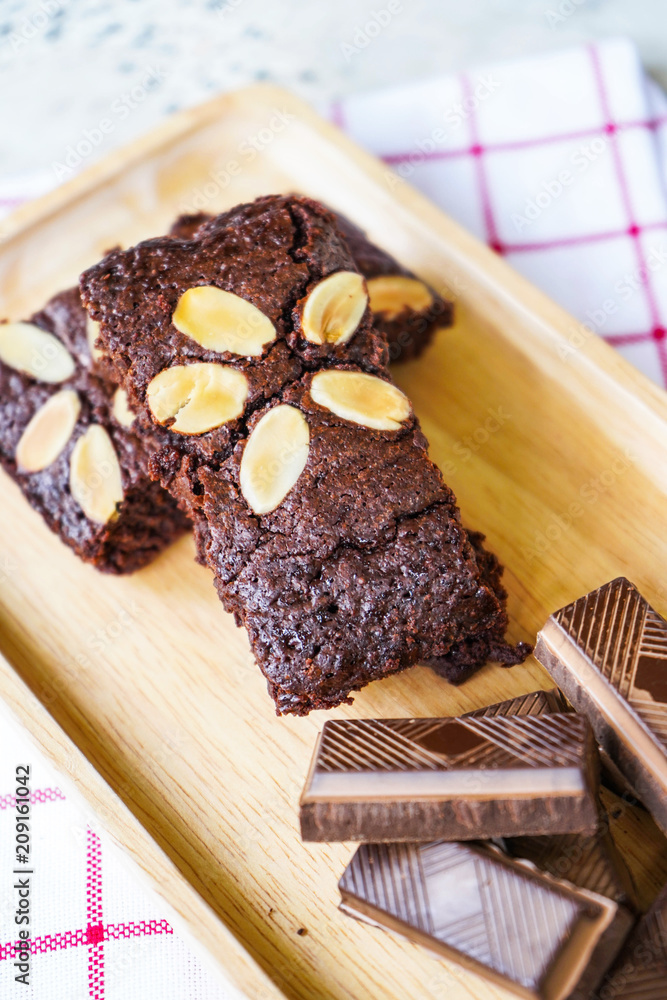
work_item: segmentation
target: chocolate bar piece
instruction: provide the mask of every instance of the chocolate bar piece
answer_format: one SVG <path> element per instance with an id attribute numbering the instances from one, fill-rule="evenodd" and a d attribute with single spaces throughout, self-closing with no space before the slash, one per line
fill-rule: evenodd
<path id="1" fill-rule="evenodd" d="M 650 910 L 642 919 L 628 939 L 618 959 L 596 995 L 596 1000 L 664 1000 L 667 995 L 667 886 L 665 886 Z"/>
<path id="2" fill-rule="evenodd" d="M 590 727 L 583 717 L 557 714 L 538 717 L 469 717 L 457 719 L 351 720 L 326 721 L 318 742 L 299 808 L 303 840 L 385 842 L 487 839 L 497 837 L 577 832 L 594 834 L 598 818 L 596 798 L 598 760 Z"/>
<path id="3" fill-rule="evenodd" d="M 621 577 L 563 608 L 551 616 L 539 634 L 536 655 L 562 689 L 575 709 L 589 717 L 598 741 L 650 811 L 663 831 L 667 833 L 667 623 L 647 602 L 632 583 Z"/>
<path id="4" fill-rule="evenodd" d="M 633 909 L 638 907 L 636 890 L 630 873 L 611 836 L 608 810 L 600 802 L 599 823 L 594 834 L 565 834 L 536 837 L 507 838 L 503 840 L 504 849 L 510 854 L 530 861 L 543 871 L 572 882 L 577 886 L 597 892 Z M 506 716 L 538 716 L 549 714 L 570 712 L 571 708 L 559 689 L 536 691 L 468 713 L 463 718 L 476 718 Z M 605 793 L 614 808 L 621 806 L 621 800 L 610 793 Z"/>
<path id="5" fill-rule="evenodd" d="M 189 527 L 187 519 L 178 509 L 175 501 L 147 475 L 148 453 L 143 439 L 134 432 L 134 414 L 128 409 L 125 394 L 93 371 L 88 323 L 77 288 L 58 294 L 27 322 L 0 324 L 0 463 L 47 525 L 81 558 L 105 573 L 129 573 L 145 565 Z"/>
<path id="6" fill-rule="evenodd" d="M 538 690 L 498 703 L 493 704 L 464 714 L 461 718 L 486 718 L 508 716 L 541 716 L 547 714 L 565 714 L 571 711 L 569 704 L 558 688 L 554 688 L 550 690 Z"/>
<path id="7" fill-rule="evenodd" d="M 363 231 L 344 216 L 336 214 L 338 229 L 343 234 L 357 268 L 366 279 L 374 325 L 387 338 L 390 361 L 405 361 L 420 355 L 431 341 L 437 328 L 451 326 L 453 318 L 452 303 L 444 299 L 434 290 L 401 265 L 389 254 L 371 242 Z M 183 239 L 192 239 L 202 225 L 213 217 L 205 213 L 179 216 L 169 233 Z"/>
<path id="8" fill-rule="evenodd" d="M 572 712 L 573 709 L 561 691 L 557 687 L 548 691 L 540 690 L 466 714 L 472 716 L 495 715 L 536 715 Z M 601 783 L 616 795 L 621 797 L 627 802 L 638 805 L 636 793 L 607 754 L 602 748 L 598 748 L 600 752 L 601 776 Z"/>
<path id="9" fill-rule="evenodd" d="M 422 845 L 381 844 L 360 846 L 339 882 L 342 911 L 399 933 L 440 955 L 452 960 L 525 998 L 536 1000 L 584 1000 L 596 988 L 619 951 L 632 926 L 632 917 L 612 900 L 536 871 L 532 866 L 510 859 L 489 845 L 436 842 Z"/>
<path id="10" fill-rule="evenodd" d="M 427 445 L 409 401 L 388 379 L 386 340 L 373 327 L 363 281 L 331 214 L 309 199 L 275 196 L 240 206 L 197 228 L 193 239 L 165 236 L 110 255 L 82 276 L 83 297 L 93 319 L 100 322 L 100 338 L 146 434 L 163 436 L 151 460 L 151 472 L 187 509 L 195 522 L 198 550 L 215 574 L 215 585 L 226 609 L 245 627 L 279 713 L 303 714 L 348 700 L 350 692 L 419 661 L 451 657 L 450 678 L 463 677 L 492 656 L 513 663 L 530 649 L 503 643 L 507 620 L 498 569 L 487 583 L 481 546 L 470 543 L 451 492 L 427 454 Z"/>
<path id="11" fill-rule="evenodd" d="M 532 862 L 541 870 L 612 899 L 634 910 L 638 907 L 636 891 L 630 874 L 611 836 L 607 813 L 601 807 L 598 828 L 594 834 L 564 834 L 545 837 L 530 837 L 504 838 L 504 847 L 511 856 Z"/>

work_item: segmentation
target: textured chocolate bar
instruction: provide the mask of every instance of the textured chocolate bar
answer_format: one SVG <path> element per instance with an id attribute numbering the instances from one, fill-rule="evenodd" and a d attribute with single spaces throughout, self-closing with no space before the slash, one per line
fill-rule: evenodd
<path id="1" fill-rule="evenodd" d="M 504 839 L 504 846 L 511 856 L 527 860 L 535 864 L 541 871 L 566 880 L 582 888 L 589 889 L 634 909 L 638 907 L 636 892 L 631 876 L 612 838 L 606 813 L 601 809 L 598 829 L 593 835 L 577 834 L 566 834 L 543 837 L 521 837 Z"/>
<path id="2" fill-rule="evenodd" d="M 488 845 L 437 842 L 423 845 L 401 844 L 361 845 L 340 880 L 341 909 L 350 915 L 397 932 L 519 994 L 534 1000 L 584 1000 L 595 990 L 618 953 L 632 926 L 632 917 L 612 900 L 540 873 L 527 863 L 513 861 Z"/>
<path id="3" fill-rule="evenodd" d="M 616 963 L 597 994 L 598 1000 L 664 1000 L 667 996 L 667 886 L 665 886 L 650 911 L 640 922 L 628 940 Z"/>
<path id="4" fill-rule="evenodd" d="M 634 909 L 638 906 L 636 891 L 631 875 L 611 836 L 609 817 L 601 804 L 598 828 L 594 834 L 566 834 L 537 837 L 506 838 L 503 846 L 513 856 L 531 861 L 541 870 L 569 881 L 582 888 L 597 892 Z M 539 690 L 468 713 L 463 717 L 537 716 L 571 711 L 568 703 L 560 691 L 556 688 L 547 691 Z M 620 805 L 620 800 L 608 792 L 608 797 Z"/>
<path id="5" fill-rule="evenodd" d="M 667 832 L 667 622 L 653 610 L 634 585 L 624 578 L 618 578 L 551 615 L 538 637 L 536 655 L 562 689 L 576 710 L 589 716 L 598 741 L 651 812 L 663 831 Z"/>
<path id="6" fill-rule="evenodd" d="M 533 716 L 546 714 L 565 713 L 574 711 L 558 687 L 547 691 L 539 690 L 467 713 L 462 717 L 480 717 L 506 715 L 516 715 Z M 601 783 L 626 801 L 635 804 L 638 797 L 636 792 L 605 751 L 600 748 Z"/>
<path id="7" fill-rule="evenodd" d="M 549 690 L 539 690 L 498 703 L 493 704 L 464 714 L 461 718 L 474 718 L 508 716 L 539 716 L 547 714 L 563 714 L 571 712 L 571 708 L 559 689 L 555 688 Z"/>
<path id="8" fill-rule="evenodd" d="M 596 796 L 598 763 L 592 732 L 585 717 L 558 714 L 533 717 L 327 721 L 321 733 L 301 801 L 301 832 L 305 841 L 357 840 L 372 843 L 392 841 L 464 840 L 511 836 L 595 831 L 597 822 Z"/>

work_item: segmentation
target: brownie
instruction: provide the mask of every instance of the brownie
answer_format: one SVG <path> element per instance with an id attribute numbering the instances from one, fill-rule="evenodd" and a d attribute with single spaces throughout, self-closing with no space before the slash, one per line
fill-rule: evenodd
<path id="1" fill-rule="evenodd" d="M 395 258 L 369 240 L 364 232 L 344 216 L 337 214 L 337 224 L 344 236 L 358 268 L 367 280 L 376 328 L 385 334 L 388 342 L 391 362 L 405 361 L 420 356 L 431 341 L 435 332 L 439 328 L 451 326 L 453 319 L 453 304 L 443 298 L 432 288 L 416 277 L 413 272 L 399 264 Z M 389 307 L 386 294 L 392 283 L 390 279 L 399 279 L 397 291 L 400 299 L 393 307 Z M 418 294 L 418 301 L 413 303 L 400 296 L 400 279 L 407 279 L 407 289 Z"/>
<path id="2" fill-rule="evenodd" d="M 532 652 L 533 646 L 522 641 L 514 645 L 508 643 L 504 637 L 508 622 L 506 614 L 492 622 L 486 631 L 468 637 L 453 646 L 445 656 L 425 661 L 436 673 L 455 685 L 463 683 L 478 669 L 480 663 L 491 661 L 499 662 L 506 666 L 518 665 Z M 484 547 L 485 537 L 482 533 L 468 530 L 468 536 L 478 568 L 480 581 L 494 593 L 501 607 L 505 608 L 508 594 L 502 584 L 503 567 L 496 555 Z"/>
<path id="3" fill-rule="evenodd" d="M 408 400 L 388 378 L 386 340 L 374 327 L 358 270 L 331 212 L 309 199 L 274 195 L 241 206 L 195 228 L 191 239 L 167 235 L 112 254 L 81 276 L 82 298 L 92 318 L 100 323 L 100 338 L 143 428 L 163 436 L 159 445 L 152 435 L 151 473 L 187 508 L 194 521 L 199 555 L 211 567 L 222 604 L 245 629 L 279 713 L 302 714 L 348 701 L 350 691 L 423 660 L 451 663 L 451 676 L 459 677 L 485 662 L 491 649 L 506 663 L 526 654 L 503 644 L 506 617 L 497 563 L 462 526 L 455 499 L 427 454 L 427 444 Z M 228 416 L 213 426 L 206 392 L 223 377 L 230 384 Z M 249 313 L 242 345 L 231 350 L 225 325 L 239 301 Z M 198 386 L 162 410 L 162 394 L 185 384 Z M 330 327 L 330 317 L 355 307 L 354 318 Z M 313 338 L 313 315 L 321 318 L 322 341 Z M 330 303 L 328 288 L 343 288 Z"/>
<path id="4" fill-rule="evenodd" d="M 68 369 L 65 378 L 47 382 L 0 361 L 0 460 L 5 471 L 14 479 L 33 508 L 39 512 L 52 530 L 85 561 L 108 573 L 129 573 L 148 563 L 189 526 L 172 497 L 147 475 L 149 452 L 128 423 L 133 417 L 122 404 L 122 395 L 116 399 L 116 387 L 93 372 L 86 316 L 77 288 L 56 295 L 27 323 L 54 336 L 66 348 L 60 355 Z M 27 461 L 26 443 L 31 436 L 25 430 L 45 404 L 51 402 L 43 421 L 51 432 L 62 422 L 62 448 L 44 467 L 29 472 L 20 464 Z M 84 454 L 81 440 L 102 442 L 102 461 L 84 483 L 83 503 L 100 519 L 91 519 L 74 496 L 71 487 L 72 466 L 77 454 Z M 114 510 L 99 511 L 98 480 L 118 481 L 119 501 Z M 47 338 L 44 342 L 44 357 L 52 356 L 58 345 Z M 21 326 L 10 335 L 17 338 L 32 332 Z M 9 334 L 11 327 L 2 324 L 0 334 Z M 6 351 L 0 347 L 0 357 L 6 357 Z M 42 466 L 44 460 L 27 464 Z M 49 375 L 48 365 L 41 374 Z M 98 428 L 86 436 L 92 426 Z"/>
<path id="5" fill-rule="evenodd" d="M 452 325 L 453 320 L 453 304 L 442 298 L 434 289 L 417 279 L 413 272 L 399 264 L 392 256 L 368 240 L 364 232 L 344 216 L 336 213 L 336 223 L 346 242 L 358 269 L 367 280 L 375 328 L 385 335 L 388 343 L 390 362 L 405 361 L 419 356 L 431 341 L 436 329 Z M 374 309 L 374 301 L 381 306 L 382 283 L 378 286 L 378 279 L 383 279 L 386 291 L 387 279 L 407 280 L 408 292 L 416 293 L 424 301 L 411 304 L 403 297 L 396 308 L 388 310 L 385 296 L 384 308 Z M 171 235 L 188 240 L 194 237 L 198 229 L 213 217 L 205 213 L 179 216 L 170 230 Z"/>

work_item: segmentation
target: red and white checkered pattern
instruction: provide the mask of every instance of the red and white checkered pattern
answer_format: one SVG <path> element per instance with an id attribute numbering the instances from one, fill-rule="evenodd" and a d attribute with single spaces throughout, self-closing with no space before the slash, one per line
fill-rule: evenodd
<path id="1" fill-rule="evenodd" d="M 667 97 L 644 74 L 632 43 L 616 40 L 381 91 L 351 97 L 332 106 L 332 118 L 356 141 L 381 157 L 401 178 L 415 185 L 592 330 L 600 334 L 657 383 L 667 386 Z M 402 183 L 387 171 L 388 186 Z"/>
<path id="2" fill-rule="evenodd" d="M 139 885 L 92 819 L 58 787 L 58 777 L 18 727 L 6 725 L 3 717 L 0 734 L 0 1000 L 200 1000 L 240 1000 L 240 993 L 214 979 L 170 926 L 160 899 Z M 31 971 L 29 988 L 15 981 L 15 954 L 18 928 L 13 919 L 17 903 L 14 869 L 31 869 Z M 26 867 L 15 862 L 15 769 L 18 764 L 30 764 L 30 811 L 31 863 Z"/>
<path id="3" fill-rule="evenodd" d="M 620 40 L 348 99 L 334 108 L 332 116 L 354 137 L 485 241 L 580 320 L 599 332 L 656 381 L 667 385 L 667 197 L 667 98 L 644 76 L 631 45 Z M 57 778 L 19 731 L 0 731 L 0 997 L 48 1000 L 222 1000 L 238 994 L 213 982 L 163 916 L 160 900 L 136 884 L 96 831 L 57 786 Z M 15 895 L 9 875 L 14 867 L 14 767 L 31 762 L 33 860 L 32 987 L 14 984 Z M 49 187 L 53 179 L 46 174 L 0 182 L 0 215 Z M 573 180 L 554 195 L 561 172 L 570 172 Z M 530 219 L 525 203 L 533 201 L 538 209 Z M 400 183 L 388 170 L 387 184 Z"/>

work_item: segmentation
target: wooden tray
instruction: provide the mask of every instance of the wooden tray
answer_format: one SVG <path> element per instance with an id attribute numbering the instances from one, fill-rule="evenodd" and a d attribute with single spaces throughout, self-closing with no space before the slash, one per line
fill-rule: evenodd
<path id="1" fill-rule="evenodd" d="M 402 181 L 389 182 L 388 171 L 290 95 L 271 87 L 253 87 L 186 112 L 11 218 L 0 251 L 0 312 L 14 319 L 27 316 L 110 247 L 161 233 L 180 210 L 218 210 L 261 194 L 298 189 L 341 209 L 414 270 L 457 299 L 456 329 L 441 334 L 425 359 L 397 368 L 396 379 L 411 397 L 445 478 L 458 495 L 465 522 L 483 530 L 507 567 L 512 639 L 532 638 L 550 611 L 619 574 L 628 575 L 657 607 L 664 609 L 667 401 L 665 395 L 592 334 L 572 351 L 574 321 Z M 302 845 L 298 837 L 297 802 L 323 712 L 304 719 L 277 719 L 243 634 L 222 611 L 207 571 L 193 563 L 193 541 L 186 537 L 150 567 L 128 579 L 105 578 L 78 562 L 27 506 L 14 485 L 0 478 L 4 530 L 0 543 L 2 648 L 19 674 L 168 857 L 176 873 L 163 890 L 216 961 L 228 969 L 242 961 L 230 950 L 228 928 L 287 997 L 313 1000 L 441 997 L 484 1000 L 508 995 L 411 944 L 346 918 L 337 911 L 337 880 L 352 853 L 350 845 Z M 458 690 L 421 668 L 372 685 L 357 696 L 354 705 L 328 714 L 343 717 L 453 714 L 550 684 L 539 665 L 534 660 L 516 669 L 487 668 Z M 623 843 L 631 863 L 651 867 L 640 879 L 645 896 L 667 876 L 667 852 L 635 831 Z M 247 961 L 238 979 L 252 998 L 276 995 Z M 154 846 L 143 864 L 159 879 L 160 851 Z M 204 901 L 221 920 L 196 907 Z"/>

